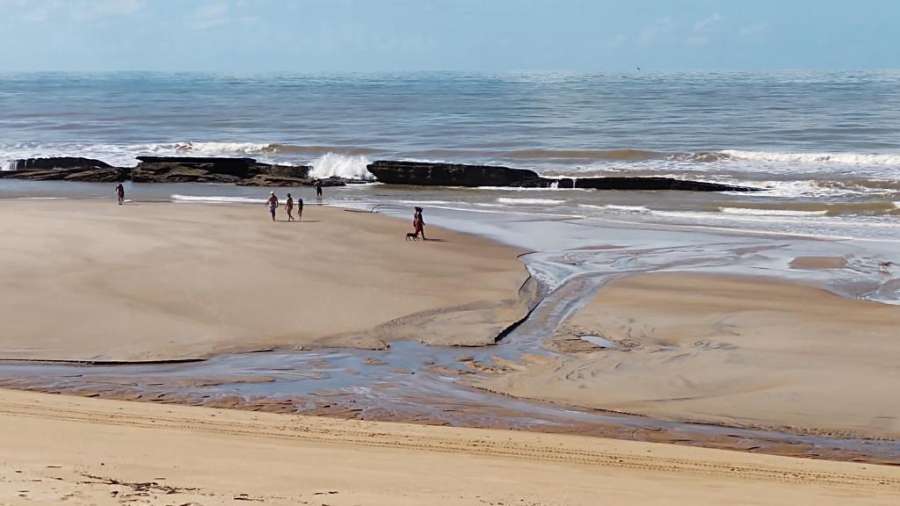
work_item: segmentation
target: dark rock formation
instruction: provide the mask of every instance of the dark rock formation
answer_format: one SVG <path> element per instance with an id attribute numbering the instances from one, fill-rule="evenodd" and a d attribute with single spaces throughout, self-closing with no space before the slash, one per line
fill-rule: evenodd
<path id="1" fill-rule="evenodd" d="M 450 186 L 477 187 L 481 186 L 578 188 L 604 190 L 671 190 L 712 192 L 723 191 L 757 191 L 759 189 L 715 183 L 703 182 L 661 177 L 628 177 L 570 178 L 549 178 L 540 176 L 531 170 L 513 169 L 507 167 L 416 162 L 388 161 L 376 161 L 368 166 L 368 170 L 381 182 L 391 184 L 401 184 L 431 186 Z"/>
<path id="2" fill-rule="evenodd" d="M 35 158 L 16 160 L 12 165 L 12 171 L 0 171 L 0 178 L 11 178 L 32 180 L 37 181 L 60 180 L 96 182 L 115 182 L 127 180 L 129 173 L 129 169 L 113 167 L 102 161 L 88 158 L 68 157 L 53 157 L 49 158 Z"/>
<path id="3" fill-rule="evenodd" d="M 256 186 L 287 187 L 314 186 L 317 180 L 312 178 L 307 178 L 285 177 L 275 175 L 263 174 L 259 174 L 254 177 L 238 181 L 237 184 L 241 186 Z M 327 187 L 345 186 L 348 181 L 335 177 L 321 180 L 322 186 Z M 356 181 L 349 181 L 351 183 Z"/>
<path id="4" fill-rule="evenodd" d="M 32 158 L 16 160 L 11 167 L 12 170 L 41 169 L 70 169 L 79 168 L 83 169 L 90 168 L 107 168 L 111 166 L 101 160 L 77 157 L 48 157 L 46 158 Z"/>
<path id="5" fill-rule="evenodd" d="M 299 180 L 306 180 L 310 167 L 302 166 L 283 166 L 260 163 L 251 158 L 172 157 L 155 157 L 143 156 L 138 158 L 140 163 L 132 171 L 131 178 L 135 182 L 210 182 L 270 185 L 276 186 L 302 184 Z"/>
<path id="6" fill-rule="evenodd" d="M 528 170 L 494 166 L 490 166 L 394 161 L 385 161 L 381 160 L 368 165 L 368 170 L 381 182 L 392 184 L 475 187 L 482 186 L 502 186 L 531 187 L 550 186 L 542 183 L 542 178 L 532 171 Z"/>
<path id="7" fill-rule="evenodd" d="M 311 185 L 315 181 L 308 178 L 310 168 L 306 166 L 288 166 L 260 163 L 250 158 L 153 157 L 138 157 L 139 163 L 135 168 L 117 168 L 99 160 L 73 157 L 39 158 L 18 160 L 12 164 L 12 170 L 0 172 L 0 178 L 12 178 L 34 180 L 62 180 L 92 182 L 117 182 L 131 179 L 135 182 L 169 183 L 176 182 L 211 182 L 266 186 L 288 186 Z M 343 181 L 332 181 L 326 185 L 344 184 Z"/>
<path id="8" fill-rule="evenodd" d="M 107 167 L 109 168 L 77 168 L 55 169 L 28 169 L 13 171 L 0 171 L 0 178 L 11 178 L 38 181 L 61 180 L 87 182 L 118 182 L 125 181 L 129 178 L 130 169 L 125 168 Z"/>
<path id="9" fill-rule="evenodd" d="M 679 179 L 664 177 L 601 177 L 597 178 L 581 178 L 575 179 L 563 178 L 556 180 L 559 188 L 576 188 L 606 190 L 666 190 L 712 192 L 731 191 L 757 191 L 759 189 L 706 182 Z"/>

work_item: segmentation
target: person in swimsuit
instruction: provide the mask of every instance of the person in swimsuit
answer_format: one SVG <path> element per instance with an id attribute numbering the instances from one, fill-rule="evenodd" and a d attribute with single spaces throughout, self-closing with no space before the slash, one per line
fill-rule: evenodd
<path id="1" fill-rule="evenodd" d="M 320 199 L 323 197 L 323 193 L 322 184 L 321 180 L 317 180 L 315 184 L 316 194 L 317 198 Z"/>
<path id="2" fill-rule="evenodd" d="M 297 220 L 300 221 L 302 220 L 302 215 L 303 211 L 304 203 L 302 196 L 298 196 L 297 201 L 297 211 L 298 213 Z"/>
<path id="3" fill-rule="evenodd" d="M 294 201 L 291 194 L 288 192 L 285 205 L 287 217 L 289 222 L 295 220 L 292 214 L 294 205 Z"/>
<path id="4" fill-rule="evenodd" d="M 118 183 L 115 189 L 115 190 L 117 197 L 118 206 L 119 205 L 123 205 L 125 200 L 125 191 L 124 187 L 122 183 Z"/>
<path id="5" fill-rule="evenodd" d="M 418 207 L 415 207 L 414 218 L 413 220 L 414 232 L 417 238 L 421 234 L 422 240 L 427 240 L 424 231 L 424 220 L 422 214 L 422 208 Z"/>
<path id="6" fill-rule="evenodd" d="M 277 197 L 274 192 L 271 192 L 269 197 L 266 202 L 269 208 L 270 214 L 273 222 L 276 221 L 276 210 L 278 206 L 278 201 Z"/>

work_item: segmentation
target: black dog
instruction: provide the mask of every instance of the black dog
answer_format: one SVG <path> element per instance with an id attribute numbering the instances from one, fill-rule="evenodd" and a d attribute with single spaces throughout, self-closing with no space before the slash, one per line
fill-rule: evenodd
<path id="1" fill-rule="evenodd" d="M 411 240 L 415 241 L 418 240 L 418 235 L 415 233 L 406 233 L 406 239 L 407 241 Z"/>

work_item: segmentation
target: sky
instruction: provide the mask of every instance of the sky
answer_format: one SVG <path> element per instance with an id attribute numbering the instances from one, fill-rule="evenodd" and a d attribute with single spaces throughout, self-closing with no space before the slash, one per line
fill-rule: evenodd
<path id="1" fill-rule="evenodd" d="M 794 69 L 833 70 L 900 69 L 900 0 L 509 0 L 0 0 L 0 71 L 202 71 L 240 74 L 274 72 L 393 72 L 441 70 L 483 72 L 619 72 L 636 70 L 668 72 L 693 71 L 756 71 Z"/>

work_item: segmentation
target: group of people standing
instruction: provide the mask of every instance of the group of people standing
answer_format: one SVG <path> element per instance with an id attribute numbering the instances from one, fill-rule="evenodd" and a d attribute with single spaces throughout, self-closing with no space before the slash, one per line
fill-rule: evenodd
<path id="1" fill-rule="evenodd" d="M 296 205 L 297 213 L 296 221 L 300 221 L 302 217 L 304 202 L 301 196 L 294 200 L 291 193 L 288 193 L 285 201 L 285 208 L 287 217 L 287 221 L 295 221 L 293 212 Z M 426 240 L 424 229 L 423 209 L 415 206 L 413 220 L 414 236 Z M 273 190 L 266 201 L 273 222 L 276 221 L 276 211 L 279 206 L 279 200 Z M 120 182 L 115 189 L 118 204 L 122 206 L 125 202 L 125 188 Z M 321 183 L 317 181 L 315 186 L 317 198 L 321 198 L 323 194 Z"/>
<path id="2" fill-rule="evenodd" d="M 295 201 L 291 193 L 288 193 L 285 202 L 285 208 L 287 217 L 287 221 L 295 221 L 293 214 L 294 207 L 297 206 L 297 221 L 301 221 L 304 204 L 302 197 L 298 197 Z M 273 190 L 266 202 L 273 222 L 276 221 L 276 210 L 279 205 L 278 198 Z M 315 186 L 316 194 L 317 198 L 322 199 L 323 193 L 321 181 L 316 181 Z"/>
<path id="3" fill-rule="evenodd" d="M 292 197 L 291 193 L 288 193 L 285 201 L 285 208 L 288 220 L 286 221 L 295 221 L 293 214 L 294 207 L 297 206 L 297 219 L 298 221 L 302 219 L 303 208 L 304 204 L 302 197 L 298 197 L 296 201 Z M 276 221 L 276 210 L 279 205 L 278 198 L 273 190 L 266 202 L 273 222 Z"/>

